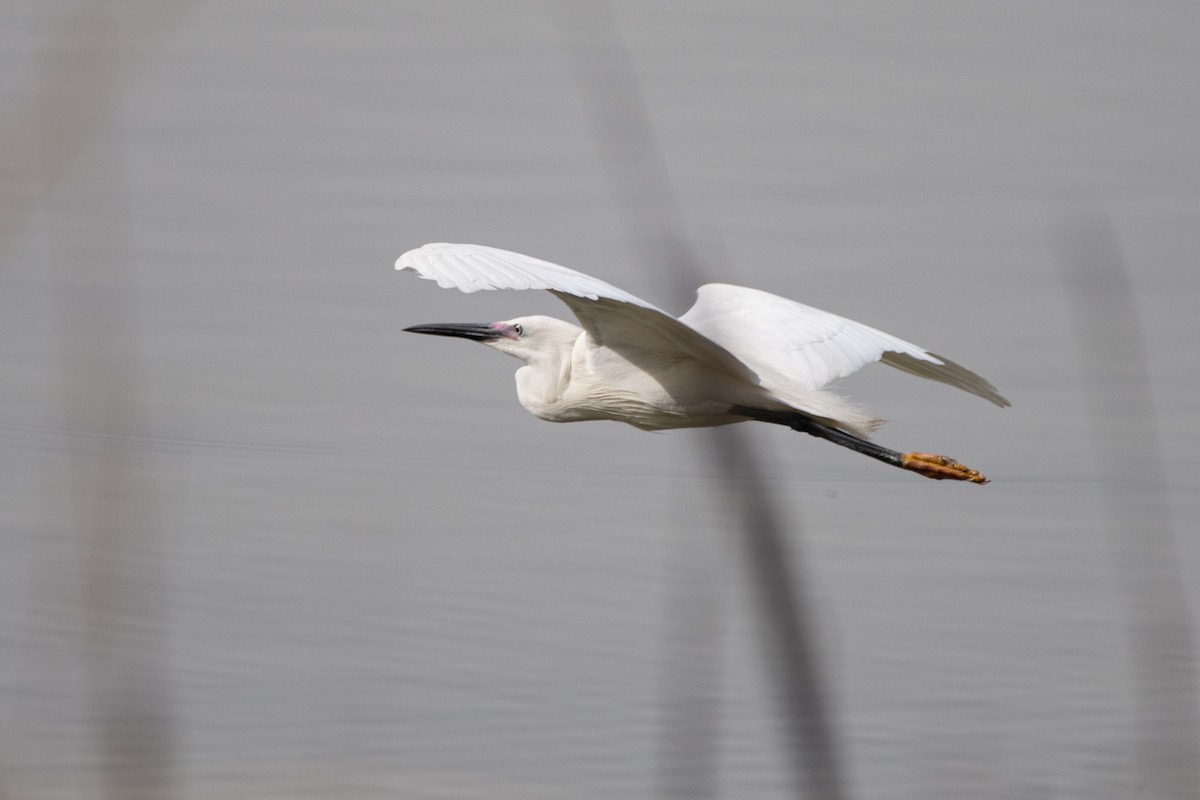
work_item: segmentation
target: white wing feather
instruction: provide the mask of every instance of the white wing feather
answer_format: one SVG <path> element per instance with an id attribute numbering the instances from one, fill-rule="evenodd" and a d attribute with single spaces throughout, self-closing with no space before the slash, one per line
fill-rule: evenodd
<path id="1" fill-rule="evenodd" d="M 769 389 L 774 381 L 797 382 L 810 389 L 819 389 L 849 375 L 868 364 L 881 360 L 896 368 L 968 391 L 1001 406 L 1010 405 L 989 382 L 966 368 L 904 340 L 855 321 L 763 291 L 724 284 L 708 284 L 700 287 L 696 304 L 679 319 L 727 349 L 756 372 Z"/>
<path id="2" fill-rule="evenodd" d="M 508 289 L 522 290 L 533 289 L 551 290 L 591 300 L 606 298 L 666 314 L 651 304 L 604 281 L 556 264 L 521 254 L 487 246 L 465 244 L 431 243 L 404 253 L 396 262 L 395 269 L 414 272 L 422 278 L 435 280 L 441 288 L 455 288 L 468 293 L 481 290 Z"/>
<path id="3" fill-rule="evenodd" d="M 496 289 L 541 289 L 551 291 L 572 310 L 593 344 L 627 352 L 635 350 L 654 351 L 676 356 L 688 355 L 753 384 L 758 380 L 748 367 L 722 347 L 655 306 L 604 281 L 566 267 L 514 252 L 480 245 L 434 243 L 406 252 L 396 262 L 396 269 L 415 272 L 420 277 L 436 281 L 442 288 L 456 288 L 466 292 Z"/>

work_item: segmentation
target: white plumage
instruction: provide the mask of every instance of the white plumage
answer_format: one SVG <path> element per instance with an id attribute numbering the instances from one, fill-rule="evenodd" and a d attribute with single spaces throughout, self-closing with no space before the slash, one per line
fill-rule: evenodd
<path id="1" fill-rule="evenodd" d="M 553 263 L 501 249 L 479 245 L 431 243 L 404 253 L 396 262 L 396 269 L 415 272 L 423 278 L 435 280 L 441 288 L 455 288 L 467 293 L 497 289 L 533 289 L 554 290 L 587 299 L 608 298 L 663 313 L 652 305 L 601 280 Z"/>
<path id="2" fill-rule="evenodd" d="M 808 421 L 863 437 L 879 422 L 825 387 L 875 361 L 968 391 L 1001 406 L 1010 405 L 991 384 L 973 372 L 916 345 L 860 323 L 759 290 L 717 283 L 700 286 L 695 306 L 677 319 L 651 304 L 604 281 L 540 259 L 486 246 L 436 243 L 411 250 L 397 259 L 396 268 L 465 292 L 495 289 L 541 289 L 551 291 L 572 310 L 582 328 L 547 317 L 523 317 L 501 323 L 415 326 L 414 332 L 459 336 L 480 340 L 527 362 L 517 375 L 519 400 L 533 413 L 551 421 L 615 419 L 648 429 L 706 426 L 756 419 L 780 423 L 827 438 L 835 438 L 812 428 Z M 843 441 L 837 442 L 885 460 L 889 458 Z"/>

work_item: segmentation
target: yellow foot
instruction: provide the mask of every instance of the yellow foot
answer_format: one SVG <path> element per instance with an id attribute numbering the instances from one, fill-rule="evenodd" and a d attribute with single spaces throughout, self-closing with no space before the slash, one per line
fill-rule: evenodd
<path id="1" fill-rule="evenodd" d="M 968 481 L 979 484 L 985 484 L 989 482 L 985 476 L 976 470 L 970 469 L 947 456 L 924 453 L 908 453 L 902 455 L 900 466 L 905 469 L 912 470 L 926 477 L 939 480 L 948 479 Z"/>

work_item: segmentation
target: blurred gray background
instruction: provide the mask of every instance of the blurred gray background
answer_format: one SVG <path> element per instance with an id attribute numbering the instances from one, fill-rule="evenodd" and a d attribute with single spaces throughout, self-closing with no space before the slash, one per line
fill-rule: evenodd
<path id="1" fill-rule="evenodd" d="M 950 453 L 993 479 L 987 488 L 928 481 L 781 428 L 743 426 L 766 472 L 815 632 L 844 796 L 885 799 L 1198 797 L 1192 626 L 1200 600 L 1197 255 L 1200 251 L 1200 6 L 1189 2 L 611 2 L 611 29 L 596 29 L 590 2 L 196 2 L 9 0 L 0 18 L 0 798 L 789 798 L 795 791 L 748 572 L 717 471 L 698 431 L 652 435 L 614 424 L 546 425 L 519 408 L 511 376 L 518 363 L 469 344 L 401 333 L 415 322 L 492 320 L 567 310 L 542 292 L 458 294 L 392 270 L 399 253 L 432 240 L 499 245 L 576 267 L 681 313 L 658 257 L 640 249 L 611 178 L 617 153 L 578 55 L 600 37 L 629 70 L 686 239 L 718 279 L 767 289 L 863 321 L 943 353 L 991 378 L 1014 403 L 1010 410 L 877 366 L 845 382 L 844 389 L 890 423 L 875 438 L 892 448 Z"/>

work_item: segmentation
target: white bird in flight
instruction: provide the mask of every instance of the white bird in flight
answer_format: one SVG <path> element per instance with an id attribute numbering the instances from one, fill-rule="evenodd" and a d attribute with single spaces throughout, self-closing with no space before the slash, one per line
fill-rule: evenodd
<path id="1" fill-rule="evenodd" d="M 876 360 L 916 375 L 963 389 L 1002 407 L 1010 405 L 987 380 L 958 364 L 877 329 L 763 291 L 725 284 L 703 284 L 693 307 L 678 318 L 606 282 L 559 265 L 509 251 L 478 245 L 434 243 L 409 251 L 396 260 L 396 268 L 465 292 L 496 289 L 541 289 L 550 291 L 571 309 L 580 325 L 545 316 L 529 316 L 493 323 L 442 323 L 411 326 L 406 331 L 476 340 L 526 362 L 515 374 L 519 402 L 535 416 L 550 421 L 618 420 L 645 430 L 712 426 L 755 420 L 784 425 L 928 477 L 986 483 L 986 477 L 945 455 L 892 451 L 865 439 L 881 422 L 825 387 Z"/>

